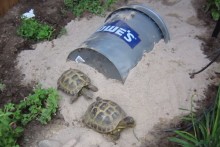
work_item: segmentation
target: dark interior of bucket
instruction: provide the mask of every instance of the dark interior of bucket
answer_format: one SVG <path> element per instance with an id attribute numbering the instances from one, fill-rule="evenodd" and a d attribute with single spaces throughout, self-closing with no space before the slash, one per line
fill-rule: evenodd
<path id="1" fill-rule="evenodd" d="M 87 48 L 80 48 L 73 51 L 69 54 L 68 59 L 69 60 L 75 61 L 75 59 L 79 56 L 86 62 L 82 62 L 94 68 L 101 73 L 107 78 L 116 79 L 122 81 L 123 81 L 117 69 L 114 65 L 110 60 L 100 53 L 94 50 Z"/>

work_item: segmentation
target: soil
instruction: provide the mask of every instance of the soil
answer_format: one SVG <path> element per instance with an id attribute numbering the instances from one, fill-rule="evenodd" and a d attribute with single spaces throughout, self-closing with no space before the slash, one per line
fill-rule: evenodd
<path id="1" fill-rule="evenodd" d="M 17 55 L 23 50 L 34 50 L 33 44 L 39 43 L 34 40 L 27 40 L 20 37 L 16 34 L 16 30 L 19 25 L 21 20 L 19 16 L 33 8 L 37 19 L 52 26 L 55 30 L 51 39 L 51 40 L 57 38 L 62 28 L 69 22 L 76 18 L 71 12 L 66 10 L 64 5 L 63 0 L 44 0 L 34 1 L 24 0 L 20 0 L 20 2 L 15 6 L 7 13 L 2 17 L 0 17 L 0 26 L 1 24 L 0 32 L 0 82 L 6 85 L 6 87 L 3 92 L 0 90 L 0 108 L 5 104 L 9 102 L 16 103 L 28 95 L 31 91 L 34 85 L 34 81 L 32 85 L 21 85 L 21 79 L 26 75 L 22 75 L 19 71 L 15 69 Z M 90 18 L 93 16 L 89 12 L 85 12 L 82 17 Z M 114 5 L 114 8 L 118 7 L 124 4 L 126 1 L 122 1 Z"/>
<path id="2" fill-rule="evenodd" d="M 75 18 L 72 13 L 67 12 L 62 14 L 62 9 L 64 9 L 63 0 L 42 0 L 38 1 L 20 0 L 20 2 L 10 10 L 4 16 L 0 18 L 0 26 L 1 24 L 0 31 L 0 82 L 6 85 L 6 88 L 2 91 L 0 91 L 0 108 L 2 108 L 5 104 L 10 102 L 14 103 L 18 103 L 19 101 L 23 99 L 31 93 L 34 86 L 35 86 L 35 82 L 29 85 L 24 85 L 20 82 L 25 75 L 20 74 L 20 71 L 15 68 L 17 63 L 16 62 L 17 55 L 23 50 L 34 50 L 33 45 L 38 41 L 24 39 L 16 34 L 16 30 L 20 23 L 20 15 L 32 9 L 33 9 L 37 19 L 50 25 L 54 27 L 55 31 L 51 39 L 57 38 L 61 29 L 70 21 Z M 27 127 L 25 131 L 25 135 L 29 136 L 38 130 L 46 129 L 44 128 L 46 127 L 41 125 L 37 122 L 31 122 Z M 20 146 L 24 146 L 24 138 L 21 138 L 19 142 Z M 49 123 L 53 124 L 59 122 L 56 118 Z"/>
<path id="3" fill-rule="evenodd" d="M 0 107 L 9 102 L 17 103 L 18 102 L 25 97 L 31 92 L 33 85 L 22 85 L 21 80 L 23 76 L 19 71 L 15 69 L 16 62 L 16 58 L 19 52 L 23 50 L 31 50 L 33 49 L 32 45 L 37 42 L 33 40 L 26 40 L 20 37 L 16 34 L 16 30 L 20 22 L 20 15 L 28 11 L 32 8 L 34 9 L 36 15 L 38 20 L 42 21 L 51 25 L 55 28 L 55 32 L 52 38 L 53 39 L 57 37 L 61 28 L 67 24 L 70 20 L 75 17 L 70 13 L 62 14 L 61 10 L 63 6 L 62 0 L 55 0 L 57 1 L 49 0 L 31 1 L 25 0 L 21 0 L 19 4 L 12 8 L 5 16 L 0 19 L 0 26 L 1 24 L 0 33 L 0 74 L 0 79 L 2 83 L 6 85 L 6 87 L 4 91 L 0 93 Z"/>
<path id="4" fill-rule="evenodd" d="M 217 38 L 215 38 L 211 37 L 212 34 L 215 27 L 216 23 L 211 17 L 210 13 L 204 11 L 205 9 L 206 0 L 193 0 L 192 3 L 197 12 L 197 17 L 204 22 L 204 26 L 206 26 L 206 31 L 203 35 L 198 35 L 197 38 L 201 40 L 203 42 L 201 48 L 206 56 L 210 61 L 211 62 L 216 56 L 220 51 L 220 35 L 219 33 Z M 170 142 L 166 139 L 169 137 L 175 136 L 176 135 L 172 132 L 177 129 L 180 130 L 189 130 L 192 128 L 192 124 L 187 123 L 182 121 L 178 118 L 174 118 L 174 119 L 170 121 L 172 123 L 163 122 L 163 120 L 158 124 L 154 126 L 154 130 L 153 131 L 149 133 L 153 138 L 157 138 L 152 142 L 153 141 L 147 141 L 146 139 L 145 147 L 173 147 L 177 146 L 177 145 Z M 213 84 L 211 85 L 207 85 L 207 89 L 204 91 L 205 99 L 197 101 L 196 102 L 197 106 L 196 111 L 196 115 L 198 119 L 199 119 L 204 116 L 204 112 L 210 111 L 213 108 L 218 89 L 218 84 L 220 83 L 217 83 L 217 85 Z M 217 71 L 215 77 L 211 77 L 214 79 L 219 79 L 220 74 Z M 215 62 L 219 63 L 220 62 L 220 58 L 219 56 Z"/>
<path id="5" fill-rule="evenodd" d="M 51 39 L 57 38 L 61 29 L 69 22 L 76 17 L 70 12 L 66 11 L 62 0 L 40 0 L 36 1 L 24 0 L 20 0 L 20 3 L 15 6 L 6 14 L 0 18 L 0 82 L 6 85 L 6 88 L 2 91 L 0 91 L 0 108 L 2 108 L 4 104 L 11 102 L 14 103 L 18 103 L 22 99 L 23 99 L 31 93 L 32 89 L 35 84 L 35 82 L 29 85 L 23 85 L 21 82 L 22 78 L 26 75 L 22 75 L 19 70 L 15 69 L 16 63 L 16 58 L 19 53 L 23 50 L 34 50 L 33 45 L 38 41 L 31 40 L 27 40 L 20 37 L 16 34 L 16 29 L 20 23 L 20 15 L 29 10 L 33 8 L 37 19 L 43 22 L 47 23 L 55 28 L 55 31 Z M 198 0 L 194 0 L 192 3 L 197 10 L 198 14 L 198 18 L 204 21 L 204 23 L 207 27 L 207 33 L 197 37 L 204 42 L 202 48 L 202 49 L 209 59 L 211 60 L 216 53 L 219 52 L 220 46 L 220 33 L 217 38 L 212 38 L 210 37 L 215 26 L 215 22 L 211 19 L 209 14 L 204 12 L 204 8 L 205 0 L 201 0 L 198 3 Z M 165 141 L 167 137 L 174 134 L 161 133 L 162 128 L 166 128 L 174 125 L 175 124 L 168 124 L 161 127 L 161 124 L 158 124 L 159 128 L 155 126 L 159 131 L 155 134 L 154 132 L 152 135 L 157 137 L 159 133 L 160 135 L 157 142 L 145 144 L 148 146 L 159 146 L 163 144 L 163 146 L 175 146 Z M 200 108 L 206 108 L 210 107 L 213 103 L 217 88 L 215 85 L 209 85 L 206 92 L 207 97 L 204 101 L 197 103 L 203 106 Z M 43 129 L 43 126 L 39 126 L 41 125 L 36 122 L 32 122 L 27 128 L 24 134 L 30 134 L 34 132 L 31 132 Z M 82 16 L 84 17 L 91 18 L 93 15 L 87 12 Z M 114 7 L 119 7 L 125 3 L 125 1 L 119 3 Z M 184 125 L 178 125 L 184 128 Z M 23 144 L 21 140 L 21 146 Z M 52 123 L 56 121 L 52 121 Z"/>
<path id="6" fill-rule="evenodd" d="M 210 13 L 205 12 L 205 8 L 206 0 L 200 0 L 200 2 L 193 0 L 192 3 L 195 8 L 197 11 L 197 17 L 202 20 L 203 20 L 205 26 L 207 26 L 206 33 L 200 36 L 197 36 L 199 39 L 203 41 L 202 48 L 202 49 L 209 59 L 212 60 L 215 56 L 220 50 L 220 41 L 219 43 L 220 37 L 220 33 L 217 38 L 211 37 L 212 34 L 214 29 L 217 22 L 212 19 Z M 220 61 L 220 57 L 217 61 L 218 62 Z"/>
<path id="7" fill-rule="evenodd" d="M 192 3 L 192 4 L 195 8 L 197 11 L 197 17 L 203 21 L 204 22 L 204 26 L 206 26 L 206 32 L 203 34 L 199 36 L 196 36 L 202 41 L 203 41 L 201 48 L 201 49 L 210 61 L 211 62 L 216 56 L 220 51 L 220 34 L 218 34 L 217 38 L 211 37 L 212 34 L 214 29 L 217 22 L 212 19 L 211 18 L 211 14 L 206 12 L 205 13 L 205 8 L 206 0 L 202 0 L 196 1 L 198 0 L 193 0 Z M 199 110 L 204 109 L 209 109 L 214 103 L 218 88 L 218 85 L 213 85 L 207 85 L 207 90 L 203 92 L 206 96 L 206 99 L 205 99 L 201 101 L 197 101 L 197 104 L 202 107 L 200 107 Z M 216 73 L 215 71 L 216 76 L 211 78 L 215 79 L 214 78 L 218 79 L 220 75 L 219 75 L 218 71 Z M 218 57 L 216 61 L 218 63 L 220 62 L 220 58 Z"/>
<path id="8" fill-rule="evenodd" d="M 19 25 L 21 21 L 20 17 L 23 13 L 27 12 L 31 9 L 33 9 L 37 20 L 46 23 L 54 28 L 54 33 L 50 40 L 52 40 L 58 37 L 62 28 L 67 25 L 67 23 L 76 18 L 71 12 L 66 10 L 64 5 L 63 0 L 41 0 L 35 1 L 31 0 L 20 0 L 20 2 L 8 11 L 5 15 L 0 17 L 0 78 L 0 82 L 6 86 L 3 91 L 0 91 L 0 109 L 6 104 L 10 102 L 13 103 L 17 103 L 26 97 L 31 93 L 33 88 L 37 83 L 33 82 L 28 85 L 24 85 L 21 81 L 25 75 L 22 75 L 20 71 L 15 68 L 17 63 L 16 59 L 19 53 L 23 50 L 34 50 L 34 44 L 38 43 L 38 41 L 25 39 L 17 35 L 16 30 Z M 25 130 L 24 136 L 31 136 L 32 141 L 37 136 L 36 132 L 40 132 L 40 130 L 45 130 L 46 126 L 42 126 L 39 122 L 35 121 L 29 124 Z M 50 125 L 56 124 L 60 124 L 64 123 L 62 119 L 58 118 L 54 118 L 50 123 Z M 125 4 L 126 0 L 115 3 L 111 9 L 115 9 Z M 81 17 L 91 18 L 93 16 L 90 12 L 85 12 Z M 23 136 L 19 141 L 20 146 L 25 146 L 25 138 Z"/>
<path id="9" fill-rule="evenodd" d="M 211 17 L 210 13 L 204 12 L 205 8 L 206 0 L 193 0 L 192 3 L 197 12 L 197 17 L 203 21 L 205 27 L 206 25 L 206 31 L 203 35 L 198 35 L 197 38 L 201 40 L 203 42 L 201 48 L 201 49 L 209 60 L 212 61 L 220 51 L 220 34 L 218 34 L 217 38 L 215 38 L 211 37 L 212 34 L 215 27 L 216 23 Z M 144 147 L 174 147 L 178 145 L 172 143 L 167 140 L 168 137 L 172 137 L 176 135 L 172 132 L 177 129 L 180 130 L 189 130 L 192 128 L 192 124 L 187 123 L 182 121 L 178 118 L 174 118 L 174 119 L 170 121 L 172 123 L 163 122 L 163 120 L 158 124 L 154 126 L 154 127 L 153 131 L 149 133 L 155 139 L 154 141 L 150 141 L 146 140 Z M 205 99 L 197 101 L 196 102 L 197 106 L 196 111 L 196 115 L 198 119 L 199 119 L 204 116 L 204 112 L 210 111 L 213 108 L 218 89 L 218 85 L 213 84 L 211 85 L 207 85 L 207 89 L 204 91 Z M 215 77 L 211 77 L 214 79 L 219 79 L 220 74 L 217 71 Z M 219 56 L 215 62 L 219 63 L 220 62 L 220 58 Z"/>

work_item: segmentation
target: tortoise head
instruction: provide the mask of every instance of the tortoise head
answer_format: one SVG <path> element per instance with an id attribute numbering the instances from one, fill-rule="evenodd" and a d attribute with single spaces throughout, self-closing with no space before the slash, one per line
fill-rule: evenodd
<path id="1" fill-rule="evenodd" d="M 128 116 L 126 117 L 120 121 L 118 127 L 122 129 L 129 127 L 134 127 L 135 126 L 135 122 L 133 118 L 133 117 Z"/>
<path id="2" fill-rule="evenodd" d="M 135 122 L 133 118 L 133 117 L 128 116 L 126 117 L 120 121 L 116 129 L 116 131 L 117 129 L 119 133 L 121 131 L 126 128 L 127 128 L 131 127 L 130 128 L 135 126 Z"/>
<path id="3" fill-rule="evenodd" d="M 114 131 L 112 131 L 110 135 L 111 135 L 111 137 L 114 141 L 119 139 L 120 137 L 120 132 L 126 128 L 130 127 L 134 127 L 135 126 L 135 122 L 133 118 L 133 117 L 128 116 L 126 117 L 120 121 L 118 125 Z"/>

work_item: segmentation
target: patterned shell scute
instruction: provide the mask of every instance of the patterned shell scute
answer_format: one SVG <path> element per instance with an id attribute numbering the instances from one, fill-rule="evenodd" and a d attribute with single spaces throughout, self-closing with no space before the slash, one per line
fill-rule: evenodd
<path id="1" fill-rule="evenodd" d="M 90 80 L 89 77 L 80 71 L 75 69 L 70 69 L 66 71 L 65 71 L 58 80 L 58 85 L 59 89 L 60 89 L 71 95 L 73 95 L 78 94 L 81 89 L 86 86 L 90 84 Z"/>
<path id="2" fill-rule="evenodd" d="M 84 119 L 85 124 L 91 128 L 99 132 L 103 133 L 107 133 L 113 131 L 117 126 L 120 121 L 126 117 L 126 114 L 122 108 L 117 104 L 116 103 L 109 100 L 106 100 L 100 99 L 90 105 L 85 114 Z"/>

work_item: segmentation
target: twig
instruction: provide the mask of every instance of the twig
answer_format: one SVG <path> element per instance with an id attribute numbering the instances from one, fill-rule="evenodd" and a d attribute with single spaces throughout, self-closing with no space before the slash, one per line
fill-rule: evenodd
<path id="1" fill-rule="evenodd" d="M 219 18 L 218 22 L 217 22 L 213 32 L 212 35 L 212 37 L 218 38 L 217 37 L 220 31 L 220 18 Z"/>
<path id="2" fill-rule="evenodd" d="M 133 129 L 133 133 L 136 139 L 140 142 L 140 141 L 135 132 L 134 131 L 134 127 Z"/>
<path id="3" fill-rule="evenodd" d="M 210 63 L 209 63 L 204 67 L 200 70 L 196 72 L 190 73 L 189 72 L 190 78 L 194 78 L 195 75 L 200 73 L 210 66 L 210 65 L 218 59 L 220 55 L 220 51 L 219 49 L 218 53 L 213 60 L 212 59 Z"/>

